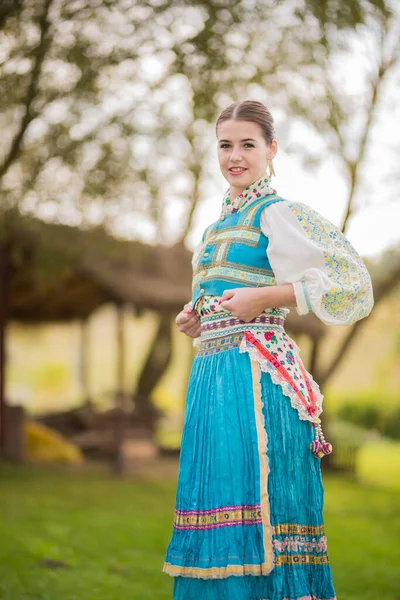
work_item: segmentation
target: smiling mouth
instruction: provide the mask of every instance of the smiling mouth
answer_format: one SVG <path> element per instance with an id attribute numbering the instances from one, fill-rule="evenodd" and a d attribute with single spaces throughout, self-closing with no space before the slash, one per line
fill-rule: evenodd
<path id="1" fill-rule="evenodd" d="M 243 173 L 247 170 L 246 168 L 238 167 L 233 167 L 228 169 L 230 173 L 234 175 L 238 175 Z"/>

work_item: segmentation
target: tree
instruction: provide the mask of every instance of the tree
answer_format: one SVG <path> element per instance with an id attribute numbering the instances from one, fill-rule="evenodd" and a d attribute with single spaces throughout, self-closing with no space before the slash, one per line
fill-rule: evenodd
<path id="1" fill-rule="evenodd" d="M 353 0 L 349 2 L 304 0 L 289 2 L 235 0 L 227 9 L 222 0 L 206 0 L 161 2 L 33 0 L 5 2 L 0 13 L 4 50 L 0 88 L 4 111 L 0 121 L 6 142 L 0 157 L 0 190 L 2 207 L 17 206 L 22 212 L 87 227 L 104 221 L 114 233 L 168 243 L 184 243 L 203 197 L 205 180 L 210 180 L 209 154 L 212 125 L 220 108 L 237 99 L 257 96 L 283 111 L 289 124 L 302 117 L 330 154 L 343 163 L 349 175 L 350 189 L 344 225 L 355 210 L 355 200 L 372 128 L 383 84 L 398 65 L 398 48 L 388 41 L 399 19 L 385 0 Z M 355 144 L 347 132 L 360 98 L 352 98 L 334 77 L 337 58 L 349 56 L 354 42 L 365 44 L 367 38 L 381 49 L 381 58 L 371 82 L 369 105 L 362 111 Z M 154 369 L 152 348 L 141 379 L 147 394 L 151 394 Z M 160 322 L 162 341 L 169 342 L 170 329 Z M 170 361 L 168 352 L 156 369 L 161 374 Z M 313 348 L 313 370 L 318 374 L 317 348 Z M 311 89 L 314 102 L 308 102 Z"/>
<path id="2" fill-rule="evenodd" d="M 384 110 L 396 110 L 396 101 L 393 92 L 398 95 L 398 87 L 392 84 L 399 75 L 400 59 L 400 13 L 390 10 L 389 3 L 380 3 L 378 12 L 373 6 L 364 5 L 363 24 L 349 39 L 344 38 L 327 18 L 329 2 L 315 6 L 316 10 L 319 45 L 325 52 L 316 52 L 312 80 L 315 89 L 318 83 L 319 93 L 313 98 L 312 109 L 306 99 L 296 98 L 293 110 L 305 117 L 318 133 L 325 146 L 322 152 L 318 148 L 319 156 L 305 153 L 305 162 L 318 164 L 321 156 L 327 154 L 335 158 L 341 173 L 345 174 L 347 182 L 347 196 L 342 221 L 340 225 L 341 230 L 346 233 L 350 223 L 362 206 L 362 194 L 367 195 L 369 205 L 379 201 L 369 164 L 374 163 L 374 157 L 379 151 L 375 139 L 381 115 Z M 356 323 L 347 333 L 331 362 L 324 368 L 320 365 L 319 348 L 320 340 L 314 340 L 311 355 L 311 370 L 323 388 L 342 362 L 355 338 L 365 324 L 364 320 Z M 362 91 L 348 91 L 341 86 L 335 63 L 338 57 L 345 59 L 350 52 L 358 54 L 362 70 L 361 77 Z M 375 306 L 392 291 L 399 281 L 400 273 L 400 261 L 396 260 L 386 272 L 384 277 L 374 278 Z M 395 169 L 394 148 L 382 147 L 383 151 L 389 154 L 389 173 L 383 174 L 390 180 Z M 392 200 L 390 186 L 380 200 L 382 204 Z"/>

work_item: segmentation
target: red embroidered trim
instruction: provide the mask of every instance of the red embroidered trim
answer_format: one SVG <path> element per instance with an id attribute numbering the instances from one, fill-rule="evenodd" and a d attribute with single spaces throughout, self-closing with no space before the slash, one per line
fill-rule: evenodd
<path id="1" fill-rule="evenodd" d="M 303 396 L 300 390 L 290 375 L 280 361 L 273 356 L 250 331 L 246 331 L 244 335 L 247 342 L 257 348 L 261 355 L 269 361 L 277 370 L 280 374 L 289 384 L 297 395 L 298 399 L 305 408 L 310 416 L 317 415 L 318 409 L 316 399 L 314 394 L 306 372 L 301 362 L 298 363 L 306 384 L 308 395 L 308 399 Z"/>

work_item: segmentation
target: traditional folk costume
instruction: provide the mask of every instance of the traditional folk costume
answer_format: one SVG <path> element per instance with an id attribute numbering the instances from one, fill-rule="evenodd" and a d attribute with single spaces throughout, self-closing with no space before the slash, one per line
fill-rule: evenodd
<path id="1" fill-rule="evenodd" d="M 250 322 L 241 321 L 218 305 L 224 290 L 293 283 L 299 315 L 314 312 L 325 324 L 348 325 L 368 315 L 373 305 L 371 282 L 367 269 L 353 247 L 337 228 L 307 205 L 279 198 L 266 176 L 249 186 L 233 202 L 226 193 L 220 219 L 207 228 L 193 258 L 194 275 L 192 305 L 202 319 L 199 350 L 194 360 L 188 389 L 180 461 L 174 527 L 163 570 L 174 577 L 174 600 L 335 600 L 322 515 L 323 497 L 319 458 L 331 450 L 320 429 L 319 416 L 322 410 L 322 396 L 318 386 L 304 367 L 296 344 L 283 329 L 287 308 L 268 309 Z"/>

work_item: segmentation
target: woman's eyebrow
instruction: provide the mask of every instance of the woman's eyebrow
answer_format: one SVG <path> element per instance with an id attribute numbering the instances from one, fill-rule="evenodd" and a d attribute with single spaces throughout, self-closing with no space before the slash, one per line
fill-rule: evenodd
<path id="1" fill-rule="evenodd" d="M 254 142 L 257 141 L 251 138 L 246 138 L 239 141 L 242 142 L 246 142 L 250 141 Z M 226 144 L 226 142 L 231 143 L 231 141 L 229 140 L 221 139 L 223 140 L 219 140 L 219 143 L 225 142 Z"/>

